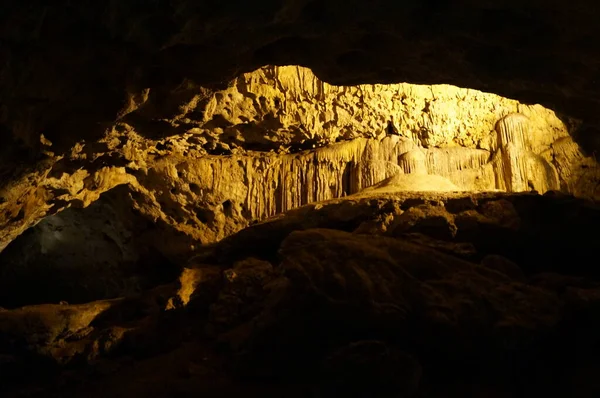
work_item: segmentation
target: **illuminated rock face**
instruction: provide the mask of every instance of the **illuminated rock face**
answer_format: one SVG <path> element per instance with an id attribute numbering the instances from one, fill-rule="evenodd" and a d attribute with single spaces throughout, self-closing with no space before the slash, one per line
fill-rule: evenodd
<path id="1" fill-rule="evenodd" d="M 535 152 L 540 152 L 561 137 L 567 137 L 568 133 L 562 121 L 550 110 L 538 105 L 530 106 L 493 94 L 446 85 L 381 84 L 349 86 L 333 86 L 318 79 L 309 69 L 295 66 L 267 67 L 242 75 L 233 81 L 226 90 L 215 92 L 210 96 L 200 93 L 183 106 L 184 114 L 176 118 L 175 123 L 187 127 L 197 127 L 192 132 L 221 137 L 221 141 L 236 146 L 272 147 L 302 145 L 303 140 L 307 147 L 360 137 L 375 138 L 383 134 L 396 134 L 409 139 L 422 147 L 463 147 L 489 149 L 496 122 L 510 113 L 521 113 L 529 118 L 529 139 Z M 198 114 L 202 115 L 202 119 L 193 119 Z"/>
<path id="2" fill-rule="evenodd" d="M 223 90 L 189 87 L 194 93 L 170 118 L 159 121 L 167 130 L 157 134 L 156 125 L 139 123 L 139 112 L 151 113 L 154 109 L 132 102 L 119 123 L 109 128 L 101 141 L 75 145 L 68 155 L 60 157 L 52 153 L 53 145 L 45 139 L 41 140 L 49 155 L 36 171 L 31 171 L 9 185 L 0 204 L 0 248 L 45 216 L 53 214 L 72 202 L 85 207 L 92 203 L 103 193 L 119 185 L 128 185 L 135 209 L 148 218 L 187 238 L 177 242 L 165 238 L 162 250 L 176 255 L 184 247 L 213 242 L 238 231 L 249 223 L 309 203 L 354 194 L 371 186 L 389 191 L 407 190 L 530 191 L 544 192 L 557 189 L 593 198 L 597 169 L 594 159 L 585 157 L 561 121 L 553 112 L 538 105 L 529 106 L 492 94 L 449 86 L 418 86 L 405 84 L 338 87 L 322 82 L 306 67 L 264 67 L 236 78 Z M 165 131 L 173 134 L 164 139 Z"/>
<path id="3" fill-rule="evenodd" d="M 369 168 L 355 173 L 365 177 L 352 184 L 334 177 L 331 183 L 336 193 L 353 193 L 394 174 L 394 167 L 399 166 L 398 172 L 444 176 L 463 190 L 499 190 L 516 192 L 535 189 L 539 192 L 559 189 L 572 190 L 569 171 L 580 166 L 582 155 L 571 139 L 565 126 L 553 112 L 540 106 L 529 106 L 495 95 L 448 86 L 419 86 L 402 84 L 338 87 L 322 82 L 306 68 L 287 66 L 283 67 L 266 67 L 239 77 L 228 88 L 200 101 L 199 96 L 192 99 L 186 109 L 187 114 L 198 114 L 198 108 L 204 106 L 203 119 L 193 122 L 186 118 L 187 125 L 196 123 L 190 131 L 205 140 L 225 142 L 228 148 L 247 147 L 272 147 L 276 149 L 317 147 L 341 140 L 371 138 L 375 140 L 368 144 L 359 144 L 360 157 L 355 145 L 339 147 L 318 158 L 327 162 L 327 156 L 332 155 L 333 169 L 344 168 L 336 163 L 350 162 L 345 169 L 352 174 L 352 169 Z M 574 147 L 573 159 L 557 158 L 554 147 L 559 140 Z"/>
<path id="4" fill-rule="evenodd" d="M 528 190 L 537 190 L 542 192 L 560 189 L 559 177 L 555 167 L 545 159 L 531 150 L 529 130 L 529 120 L 521 114 L 511 114 L 500 120 L 497 125 L 499 155 L 497 162 L 496 180 L 498 188 L 511 192 L 519 192 Z"/>

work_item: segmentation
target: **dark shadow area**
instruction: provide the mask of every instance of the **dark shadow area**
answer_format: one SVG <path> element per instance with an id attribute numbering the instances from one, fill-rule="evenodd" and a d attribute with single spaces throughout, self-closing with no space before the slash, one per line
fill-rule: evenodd
<path id="1" fill-rule="evenodd" d="M 600 149 L 600 128 L 590 125 L 583 125 L 572 132 L 570 131 L 575 141 L 579 144 L 586 155 L 591 156 L 597 159 L 599 155 Z"/>
<path id="2" fill-rule="evenodd" d="M 176 276 L 178 268 L 152 246 L 152 232 L 157 226 L 132 210 L 126 186 L 104 193 L 96 202 L 86 208 L 69 208 L 45 219 L 10 243 L 0 255 L 0 306 L 10 308 L 33 304 L 67 302 L 72 304 L 130 295 L 173 280 Z"/>
<path id="3" fill-rule="evenodd" d="M 474 228 L 464 221 L 458 224 L 458 233 L 456 237 L 458 241 L 472 242 L 482 257 L 489 254 L 500 254 L 516 262 L 527 275 L 550 272 L 559 274 L 590 278 L 600 281 L 600 271 L 597 266 L 597 255 L 595 247 L 598 239 L 597 227 L 600 222 L 600 211 L 598 206 L 585 200 L 549 193 L 543 196 L 533 195 L 516 195 L 509 198 L 519 217 L 518 227 L 488 223 L 480 223 Z M 484 211 L 485 203 L 479 205 L 479 211 Z M 508 211 L 506 217 L 510 218 Z"/>
<path id="4" fill-rule="evenodd" d="M 161 286 L 111 304 L 91 321 L 87 343 L 76 334 L 58 335 L 54 344 L 37 343 L 52 349 L 77 343 L 110 348 L 100 361 L 75 362 L 69 367 L 54 367 L 41 358 L 29 358 L 30 345 L 16 351 L 9 335 L 0 333 L 0 352 L 15 353 L 14 368 L 25 370 L 29 360 L 41 374 L 25 379 L 15 389 L 24 391 L 27 384 L 42 385 L 31 397 L 177 396 L 185 397 L 260 396 L 307 397 L 517 398 L 534 396 L 555 397 L 597 397 L 598 383 L 600 284 L 593 279 L 578 277 L 595 268 L 593 249 L 600 210 L 591 203 L 565 195 L 489 194 L 475 197 L 410 195 L 349 200 L 312 207 L 304 207 L 239 232 L 208 249 L 203 257 L 192 260 L 196 267 L 183 272 L 179 284 Z M 479 254 L 466 261 L 451 250 L 438 250 L 434 243 L 444 239 L 449 249 L 458 242 L 451 235 L 453 219 L 458 229 L 456 239 L 472 242 Z M 94 313 L 94 307 L 40 306 L 41 324 L 51 327 L 55 319 L 45 315 L 74 311 L 80 320 Z M 188 307 L 172 307 L 174 294 L 191 293 Z M 33 319 L 16 311 L 0 312 L 4 321 Z M 17 324 L 26 337 L 36 336 L 43 327 Z M 407 239 L 412 231 L 431 238 L 418 241 Z"/>

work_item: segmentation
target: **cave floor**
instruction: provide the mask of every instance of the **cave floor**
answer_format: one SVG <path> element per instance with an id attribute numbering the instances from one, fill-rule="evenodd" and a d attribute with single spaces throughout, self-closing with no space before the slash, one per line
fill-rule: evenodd
<path id="1" fill-rule="evenodd" d="M 321 397 L 506 397 L 541 396 L 600 397 L 600 272 L 596 250 L 600 210 L 596 204 L 562 194 L 444 193 L 371 192 L 305 206 L 251 226 L 211 246 L 200 248 L 184 267 L 178 280 L 128 297 L 81 304 L 42 304 L 0 311 L 0 393 L 4 397 L 211 397 L 234 396 Z"/>

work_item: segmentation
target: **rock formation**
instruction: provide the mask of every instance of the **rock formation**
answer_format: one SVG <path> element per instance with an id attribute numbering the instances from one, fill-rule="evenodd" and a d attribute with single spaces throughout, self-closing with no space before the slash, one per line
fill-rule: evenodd
<path id="1" fill-rule="evenodd" d="M 597 339 L 598 269 L 586 259 L 595 254 L 593 227 L 600 221 L 600 209 L 583 200 L 561 195 L 433 193 L 428 195 L 407 192 L 391 194 L 370 193 L 305 206 L 243 230 L 197 253 L 175 282 L 126 298 L 81 304 L 47 304 L 0 311 L 0 350 L 3 375 L 12 375 L 9 383 L 0 384 L 0 392 L 9 397 L 28 390 L 31 396 L 117 396 L 153 394 L 160 397 L 178 394 L 216 396 L 235 393 L 236 389 L 302 396 L 352 390 L 383 397 L 391 390 L 428 397 L 503 394 L 527 392 L 593 394 Z M 23 369 L 37 369 L 36 376 L 18 377 Z M 57 377 L 47 380 L 41 375 L 53 373 Z M 555 374 L 551 380 L 535 375 Z M 551 213 L 556 216 L 551 220 L 542 216 Z M 463 249 L 470 244 L 470 255 Z"/>
<path id="2" fill-rule="evenodd" d="M 383 2 L 376 7 L 363 1 L 327 0 L 319 2 L 304 0 L 267 1 L 259 7 L 241 0 L 232 0 L 221 6 L 186 0 L 176 2 L 158 1 L 151 6 L 130 0 L 109 4 L 73 3 L 41 4 L 32 0 L 6 0 L 2 8 L 0 86 L 2 135 L 11 145 L 3 148 L 3 156 L 21 149 L 30 166 L 41 149 L 38 140 L 40 132 L 58 147 L 67 150 L 81 140 L 95 141 L 115 119 L 142 106 L 152 105 L 156 113 L 150 112 L 140 119 L 168 118 L 198 86 L 222 87 L 239 75 L 265 65 L 304 65 L 315 71 L 322 80 L 337 85 L 408 82 L 419 84 L 446 83 L 495 93 L 529 103 L 538 103 L 585 122 L 580 138 L 590 152 L 597 140 L 598 79 L 595 65 L 598 61 L 596 20 L 599 13 L 591 0 L 572 2 L 548 2 L 533 0 L 525 7 L 510 1 L 499 1 L 492 4 L 469 1 L 459 3 L 410 1 L 401 3 Z"/>
<path id="3" fill-rule="evenodd" d="M 293 66 L 263 68 L 235 79 L 226 90 L 199 90 L 169 123 L 173 136 L 151 138 L 152 127 L 142 124 L 130 113 L 108 130 L 104 138 L 94 143 L 78 143 L 67 155 L 54 154 L 52 142 L 40 137 L 48 153 L 38 169 L 27 172 L 6 185 L 0 207 L 3 222 L 0 259 L 0 306 L 11 307 L 42 302 L 78 303 L 133 294 L 171 280 L 182 262 L 204 245 L 214 243 L 258 221 L 304 205 L 359 194 L 391 194 L 412 191 L 430 192 L 537 191 L 559 190 L 585 197 L 595 197 L 596 160 L 584 156 L 564 125 L 551 111 L 539 106 L 528 106 L 490 94 L 447 86 L 381 85 L 334 87 L 317 79 L 308 69 Z M 403 216 L 417 223 L 421 215 L 416 209 Z M 396 229 L 396 225 L 364 227 L 369 230 Z M 448 251 L 446 244 L 436 244 L 437 250 Z M 423 238 L 411 235 L 411 241 L 423 243 Z M 439 222 L 453 224 L 443 214 Z M 35 295 L 20 286 L 36 290 Z"/>
<path id="4" fill-rule="evenodd" d="M 10 308 L 39 303 L 83 303 L 103 298 L 114 298 L 135 294 L 171 280 L 177 275 L 179 267 L 168 261 L 160 251 L 165 248 L 160 243 L 163 230 L 146 218 L 134 213 L 122 186 L 104 195 L 87 208 L 71 208 L 44 219 L 13 242 L 0 255 L 0 306 Z"/>
<path id="5" fill-rule="evenodd" d="M 600 217 L 600 169 L 595 158 L 600 146 L 597 7 L 589 2 L 490 2 L 313 0 L 97 2 L 5 0 L 0 7 L 0 373 L 0 397 L 272 396 L 309 397 L 334 396 L 441 398 L 446 397 L 598 396 L 600 273 L 595 265 Z"/>
<path id="6" fill-rule="evenodd" d="M 150 103 L 122 116 L 121 121 L 109 129 L 100 141 L 78 143 L 65 155 L 54 154 L 52 142 L 41 136 L 47 159 L 4 186 L 0 207 L 2 247 L 46 215 L 54 214 L 69 205 L 88 206 L 103 193 L 119 185 L 128 185 L 136 209 L 143 215 L 187 236 L 188 247 L 216 241 L 246 226 L 249 221 L 260 219 L 309 203 L 349 195 L 390 178 L 407 180 L 398 174 L 438 176 L 419 186 L 436 190 L 442 176 L 444 189 L 521 191 L 534 189 L 540 192 L 559 189 L 586 197 L 600 194 L 593 182 L 599 176 L 595 160 L 584 155 L 563 124 L 553 112 L 538 105 L 529 106 L 491 94 L 448 86 L 418 86 L 406 84 L 339 87 L 322 82 L 304 67 L 264 67 L 240 76 L 224 90 L 211 90 L 192 86 L 185 90 L 190 97 L 170 118 L 155 120 L 155 124 L 141 123 L 139 112 L 158 112 Z M 406 189 L 416 189 L 413 183 L 400 183 Z M 398 134 L 388 132 L 390 122 Z"/>

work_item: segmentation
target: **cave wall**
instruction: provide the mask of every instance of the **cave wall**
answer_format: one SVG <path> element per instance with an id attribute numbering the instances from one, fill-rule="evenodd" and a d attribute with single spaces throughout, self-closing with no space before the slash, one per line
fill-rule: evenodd
<path id="1" fill-rule="evenodd" d="M 86 208 L 70 208 L 46 218 L 11 242 L 0 255 L 0 307 L 10 308 L 30 304 L 67 302 L 72 304 L 131 295 L 169 281 L 177 275 L 178 269 L 154 247 L 158 227 L 146 218 L 132 211 L 131 203 L 127 199 L 127 191 L 119 187 L 105 194 Z"/>
<path id="2" fill-rule="evenodd" d="M 376 2 L 330 0 L 270 1 L 258 5 L 239 0 L 224 3 L 155 1 L 151 6 L 130 0 L 106 3 L 60 1 L 49 4 L 35 0 L 9 0 L 2 3 L 0 15 L 0 139 L 0 248 L 47 215 L 55 214 L 70 203 L 85 207 L 118 184 L 128 184 L 141 194 L 136 202 L 152 219 L 173 225 L 174 217 L 166 215 L 156 198 L 169 202 L 169 189 L 146 188 L 137 182 L 144 170 L 156 167 L 144 153 L 153 152 L 152 157 L 211 153 L 222 154 L 236 151 L 233 141 L 247 149 L 280 148 L 276 137 L 241 129 L 240 120 L 208 117 L 224 113 L 225 103 L 216 99 L 214 110 L 192 104 L 210 102 L 217 91 L 234 95 L 229 82 L 263 65 L 305 65 L 324 81 L 337 85 L 408 82 L 427 84 L 448 83 L 496 93 L 528 103 L 540 103 L 556 110 L 589 156 L 600 147 L 598 128 L 598 52 L 597 6 L 591 2 L 510 2 Z M 387 110 L 368 122 L 348 121 L 342 103 L 323 111 L 323 115 L 333 112 L 343 129 L 324 138 L 321 123 L 311 124 L 311 101 L 283 121 L 289 129 L 281 143 L 287 145 L 308 137 L 332 139 L 372 133 L 372 128 L 388 122 Z M 593 197 L 598 185 L 596 170 L 569 138 L 552 139 L 557 173 L 561 176 L 569 175 L 566 187 L 579 195 Z M 459 145 L 476 143 L 469 127 L 457 136 L 435 129 L 430 122 L 422 123 L 427 131 L 436 131 L 427 138 L 410 126 L 410 120 L 393 119 L 399 132 L 415 135 L 414 140 L 437 145 L 459 141 Z M 229 140 L 206 139 L 210 147 L 204 150 L 205 141 L 187 130 L 204 127 L 212 119 L 217 137 L 220 129 L 234 136 Z M 306 93 L 318 93 L 319 87 L 307 73 L 278 80 L 283 84 L 302 80 Z M 273 68 L 252 76 L 258 81 L 272 81 Z M 573 157 L 581 158 L 584 168 L 571 167 Z M 583 123 L 574 130 L 568 117 L 576 117 Z M 433 113 L 445 101 L 428 101 Z M 293 120 L 298 117 L 308 124 L 303 129 Z M 124 155 L 134 148 L 142 149 L 139 155 Z M 417 119 L 423 101 L 414 103 Z M 547 151 L 532 150 L 548 161 Z M 173 184 L 169 174 L 164 184 Z M 175 203 L 172 207 L 194 206 Z M 209 208 L 217 205 L 203 201 Z"/>
<path id="3" fill-rule="evenodd" d="M 591 157 L 600 146 L 598 108 L 600 103 L 598 71 L 598 9 L 594 2 L 502 1 L 492 2 L 389 1 L 371 2 L 338 0 L 288 0 L 263 2 L 259 5 L 237 0 L 224 3 L 189 1 L 154 1 L 151 6 L 130 0 L 106 3 L 60 1 L 49 4 L 35 0 L 6 0 L 0 8 L 0 139 L 0 248 L 47 215 L 52 215 L 74 200 L 81 206 L 89 205 L 102 193 L 118 184 L 136 184 L 136 180 L 126 168 L 125 156 L 105 136 L 121 121 L 149 140 L 146 147 L 165 143 L 160 141 L 185 142 L 187 138 L 167 139 L 177 134 L 183 134 L 189 129 L 177 121 L 184 114 L 193 122 L 203 117 L 185 113 L 192 98 L 201 102 L 224 88 L 236 77 L 265 65 L 305 65 L 323 80 L 336 85 L 407 82 L 425 84 L 447 83 L 496 93 L 528 103 L 540 103 L 559 112 L 565 122 L 572 116 L 583 122 L 572 134 Z M 573 191 L 588 197 L 597 187 L 597 173 L 589 166 L 583 173 L 562 164 L 556 167 L 560 173 L 573 174 Z M 579 149 L 568 143 L 555 151 L 558 157 L 580 156 Z M 249 133 L 248 143 L 263 145 L 265 140 Z M 212 151 L 225 154 L 231 149 L 216 143 Z M 338 106 L 338 119 L 344 119 L 344 106 Z M 288 137 L 299 135 L 293 128 Z M 300 75 L 296 80 L 311 81 Z M 431 102 L 434 110 L 440 102 Z"/>
<path id="4" fill-rule="evenodd" d="M 131 102 L 130 110 L 96 142 L 79 142 L 65 156 L 55 153 L 56 145 L 44 136 L 40 140 L 47 158 L 36 169 L 11 182 L 2 192 L 2 246 L 46 216 L 54 214 L 70 204 L 84 207 L 94 202 L 102 193 L 121 185 L 127 186 L 135 208 L 147 218 L 180 233 L 180 244 L 166 238 L 161 250 L 174 255 L 178 250 L 189 251 L 196 245 L 214 242 L 239 230 L 249 223 L 307 203 L 348 195 L 382 182 L 407 190 L 461 190 L 544 191 L 560 189 L 581 196 L 594 197 L 598 169 L 593 158 L 585 156 L 555 113 L 539 105 L 526 105 L 491 94 L 448 86 L 418 86 L 406 84 L 339 87 L 324 83 L 305 67 L 264 67 L 232 80 L 225 89 L 203 88 L 191 85 L 185 87 L 186 100 L 178 99 L 179 106 L 176 114 L 149 124 L 139 117 L 157 112 L 155 102 Z M 397 175 L 422 175 L 409 180 Z"/>
<path id="5" fill-rule="evenodd" d="M 176 122 L 208 134 L 217 135 L 223 140 L 240 146 L 278 144 L 293 145 L 304 140 L 319 145 L 361 137 L 375 138 L 392 127 L 402 136 L 409 138 L 424 147 L 447 147 L 458 146 L 491 149 L 494 128 L 497 121 L 510 113 L 522 113 L 531 120 L 530 133 L 535 152 L 541 152 L 559 138 L 569 136 L 566 127 L 553 111 L 538 105 L 527 105 L 493 94 L 446 85 L 383 84 L 365 84 L 349 86 L 335 86 L 320 80 L 310 69 L 296 66 L 262 67 L 254 72 L 244 74 L 232 81 L 227 89 L 218 91 L 200 101 L 195 97 L 185 105 L 185 114 Z M 200 114 L 202 119 L 193 118 Z"/>
<path id="6" fill-rule="evenodd" d="M 532 0 L 526 3 L 508 0 L 490 2 L 472 1 L 380 1 L 373 3 L 356 0 L 277 0 L 251 4 L 244 0 L 231 0 L 226 3 L 186 0 L 175 2 L 159 0 L 150 5 L 131 0 L 103 3 L 60 1 L 49 4 L 36 0 L 6 0 L 1 8 L 0 89 L 0 131 L 11 144 L 11 153 L 21 146 L 37 154 L 41 132 L 62 149 L 67 151 L 80 140 L 94 141 L 102 136 L 104 129 L 141 103 L 160 103 L 160 118 L 169 118 L 186 95 L 186 86 L 222 87 L 235 77 L 264 65 L 303 65 L 313 69 L 322 80 L 339 85 L 407 82 L 421 84 L 447 83 L 496 93 L 528 103 L 541 103 L 564 114 L 584 120 L 589 128 L 581 139 L 588 144 L 588 149 L 598 148 L 598 53 L 597 6 L 590 0 L 573 2 Z"/>
<path id="7" fill-rule="evenodd" d="M 105 193 L 121 188 L 136 211 L 166 232 L 154 243 L 161 253 L 180 254 L 233 233 L 253 220 L 311 201 L 352 193 L 374 183 L 373 189 L 455 189 L 544 190 L 558 188 L 582 197 L 598 199 L 599 177 L 592 151 L 600 149 L 599 9 L 595 1 L 403 1 L 325 0 L 135 1 L 5 0 L 0 8 L 0 249 L 55 230 L 59 220 L 73 222 L 73 209 L 94 210 Z M 479 361 L 447 373 L 465 353 L 484 358 L 496 376 L 499 357 L 515 379 L 541 379 L 541 391 L 564 391 L 558 377 L 544 378 L 539 375 L 563 376 L 553 365 L 562 361 L 581 369 L 579 354 L 592 358 L 598 341 L 589 325 L 597 319 L 597 291 L 576 284 L 548 289 L 518 285 L 498 274 L 481 277 L 466 264 L 443 259 L 425 269 L 419 256 L 411 263 L 409 250 L 394 250 L 420 283 L 394 264 L 401 281 L 407 280 L 418 289 L 383 284 L 383 300 L 394 308 L 372 308 L 395 328 L 403 308 L 432 309 L 423 321 L 410 316 L 406 329 L 422 353 L 441 353 L 440 374 L 477 375 Z M 3 312 L 3 319 L 25 331 L 25 343 L 52 342 L 55 355 L 80 354 L 81 338 L 98 329 L 89 341 L 104 350 L 115 339 L 123 320 L 94 319 L 112 303 L 92 303 L 80 318 L 75 308 L 58 306 L 22 318 Z M 283 248 L 283 259 L 301 272 L 325 264 L 326 278 L 339 276 L 331 259 L 358 259 L 358 271 L 372 268 L 373 260 L 359 261 L 363 253 L 381 254 L 381 239 L 371 239 L 366 251 L 352 236 L 318 234 L 293 236 Z M 539 103 L 556 110 L 569 127 L 539 123 L 536 109 L 504 103 L 496 108 L 477 92 L 459 93 L 478 100 L 468 105 L 437 92 L 435 86 L 411 89 L 407 98 L 382 90 L 347 87 L 356 84 L 402 82 L 430 84 L 447 83 L 496 93 L 528 103 Z M 345 87 L 328 87 L 299 69 L 285 77 L 272 68 L 239 77 L 263 65 L 305 65 L 324 81 Z M 557 222 L 547 214 L 571 215 L 569 211 L 535 202 L 527 212 L 552 227 Z M 552 246 L 574 253 L 587 265 L 578 248 L 591 249 L 593 242 L 586 239 L 565 249 L 562 228 Z M 324 318 L 336 327 L 355 323 L 338 321 L 346 316 L 355 321 L 355 304 L 341 318 L 325 306 Z M 311 317 L 317 346 L 331 336 L 318 317 Z M 359 313 L 374 303 L 364 289 L 349 291 L 349 302 L 366 297 Z M 290 323 L 289 347 L 299 351 L 297 333 L 307 322 Z M 187 362 L 177 378 L 198 379 L 198 371 Z M 327 242 L 349 246 L 343 257 L 326 251 Z M 315 254 L 299 260 L 293 249 L 301 243 Z M 493 352 L 471 337 L 484 330 Z M 367 113 L 354 115 L 351 104 L 366 100 Z M 492 297 L 498 308 L 478 307 L 482 297 Z M 595 212 L 580 211 L 581 216 L 593 229 Z M 263 341 L 286 340 L 286 333 L 267 334 Z M 269 349 L 263 352 L 282 353 L 282 365 L 290 364 L 288 352 Z M 122 379 L 130 376 L 131 361 L 118 370 Z M 295 286 L 304 284 L 298 271 L 289 274 Z M 325 285 L 317 297 L 340 294 Z M 182 338 L 160 335 L 155 339 L 168 344 Z M 549 138 L 531 139 L 538 126 Z M 148 340 L 135 335 L 130 341 L 144 347 Z M 4 354 L 1 368 L 15 368 Z M 582 124 L 574 129 L 568 116 L 579 118 Z M 531 366 L 549 359 L 549 369 Z M 402 293 L 387 302 L 386 291 Z M 560 259 L 565 266 L 574 262 L 571 255 Z M 169 317 L 165 327 L 149 329 L 175 329 Z M 13 353 L 13 340 L 1 341 Z M 442 110 L 456 112 L 444 121 Z M 575 369 L 571 384 L 580 385 L 578 377 Z M 395 329 L 384 329 L 387 335 L 399 336 Z M 103 332 L 109 322 L 120 326 Z M 277 244 L 270 255 L 282 255 Z M 515 368 L 515 358 L 528 360 Z M 444 355 L 443 345 L 456 355 Z M 458 266 L 439 269 L 446 262 Z M 380 97 L 386 105 L 377 110 Z M 533 249 L 532 262 L 540 260 Z M 156 383 L 139 383 L 151 389 Z"/>

